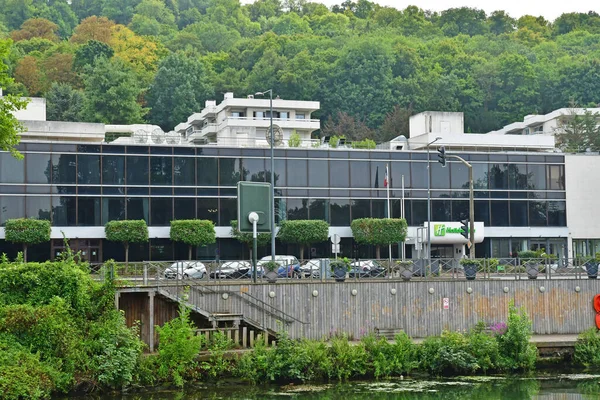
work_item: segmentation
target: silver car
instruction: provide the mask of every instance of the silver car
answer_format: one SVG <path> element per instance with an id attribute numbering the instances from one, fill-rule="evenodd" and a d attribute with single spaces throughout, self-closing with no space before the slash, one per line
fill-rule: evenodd
<path id="1" fill-rule="evenodd" d="M 167 279 L 203 279 L 206 275 L 207 270 L 205 265 L 201 262 L 197 261 L 179 261 L 174 263 L 168 267 L 164 271 L 164 277 Z"/>

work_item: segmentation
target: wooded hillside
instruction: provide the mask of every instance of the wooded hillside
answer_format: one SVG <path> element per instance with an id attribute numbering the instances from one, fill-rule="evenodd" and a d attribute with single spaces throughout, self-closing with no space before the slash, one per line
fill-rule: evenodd
<path id="1" fill-rule="evenodd" d="M 203 109 L 205 99 L 222 99 L 223 92 L 232 91 L 237 97 L 272 88 L 282 99 L 321 100 L 320 116 L 324 132 L 342 132 L 350 139 L 374 138 L 381 141 L 407 132 L 407 116 L 425 110 L 464 111 L 466 131 L 487 132 L 534 113 L 545 113 L 574 101 L 583 106 L 593 106 L 600 102 L 600 16 L 594 12 L 565 14 L 551 22 L 535 15 L 514 19 L 501 10 L 488 15 L 482 10 L 463 8 L 431 13 L 412 6 L 402 10 L 380 6 L 365 0 L 347 1 L 330 9 L 319 3 L 300 0 L 260 0 L 245 6 L 234 0 L 0 0 L 0 47 L 10 46 L 3 61 L 14 81 L 3 92 L 48 97 L 48 120 L 124 123 L 151 122 L 169 130 L 193 112 Z"/>

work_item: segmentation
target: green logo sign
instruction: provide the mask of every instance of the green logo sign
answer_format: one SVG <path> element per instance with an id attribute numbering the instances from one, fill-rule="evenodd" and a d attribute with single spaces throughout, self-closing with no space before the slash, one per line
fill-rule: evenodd
<path id="1" fill-rule="evenodd" d="M 447 228 L 445 224 L 434 224 L 434 236 L 436 236 L 441 237 L 446 235 L 447 234 L 460 234 L 462 233 L 462 229 L 457 227 L 456 228 L 452 227 L 448 227 Z"/>
<path id="2" fill-rule="evenodd" d="M 434 236 L 445 236 L 446 230 L 446 228 L 444 224 L 435 224 L 434 227 Z"/>

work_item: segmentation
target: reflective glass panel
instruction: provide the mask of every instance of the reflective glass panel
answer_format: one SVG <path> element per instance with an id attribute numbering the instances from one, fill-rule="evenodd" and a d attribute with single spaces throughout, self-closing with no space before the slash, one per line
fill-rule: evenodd
<path id="1" fill-rule="evenodd" d="M 491 201 L 491 226 L 508 226 L 509 222 L 509 212 L 508 201 Z"/>
<path id="2" fill-rule="evenodd" d="M 10 153 L 4 152 L 0 152 L 0 182 L 5 183 L 24 183 L 24 176 L 25 164 L 24 160 L 19 160 L 13 157 Z"/>
<path id="3" fill-rule="evenodd" d="M 108 221 L 117 220 L 125 220 L 125 199 L 121 197 L 117 198 L 107 197 L 102 198 L 102 223 L 104 226 Z"/>
<path id="4" fill-rule="evenodd" d="M 52 170 L 51 157 L 49 154 L 26 154 L 25 156 L 27 179 L 27 183 L 51 183 L 51 174 Z"/>
<path id="5" fill-rule="evenodd" d="M 150 157 L 150 181 L 151 185 L 172 185 L 172 157 Z"/>
<path id="6" fill-rule="evenodd" d="M 452 200 L 452 216 L 451 221 L 460 221 L 464 219 L 469 219 L 469 201 L 465 200 Z M 477 218 L 474 219 L 478 222 Z"/>
<path id="7" fill-rule="evenodd" d="M 328 187 L 328 174 L 324 171 L 328 170 L 328 160 L 317 160 L 311 159 L 308 164 L 309 172 L 309 176 L 308 183 L 311 188 L 318 187 Z"/>
<path id="8" fill-rule="evenodd" d="M 311 199 L 309 205 L 309 218 L 312 220 L 324 220 L 329 222 L 329 201 L 326 199 Z"/>
<path id="9" fill-rule="evenodd" d="M 142 156 L 127 156 L 127 185 L 148 185 L 149 181 L 149 172 L 148 157 Z"/>
<path id="10" fill-rule="evenodd" d="M 304 220 L 308 219 L 308 199 L 288 198 L 286 206 L 287 206 L 287 219 L 292 220 Z"/>
<path id="11" fill-rule="evenodd" d="M 8 196 L 4 195 L 0 197 L 0 225 L 4 225 L 7 219 L 24 218 L 25 216 L 25 198 L 21 196 Z"/>
<path id="12" fill-rule="evenodd" d="M 391 162 L 391 180 L 390 187 L 396 189 L 402 189 L 402 176 L 404 176 L 404 188 L 411 188 L 410 177 L 410 163 L 407 161 L 401 162 Z"/>
<path id="13" fill-rule="evenodd" d="M 303 159 L 287 159 L 287 177 L 288 187 L 308 187 L 308 173 L 307 160 Z"/>
<path id="14" fill-rule="evenodd" d="M 349 188 L 349 162 L 340 160 L 331 160 L 329 163 L 329 172 L 330 186 L 333 188 Z"/>
<path id="15" fill-rule="evenodd" d="M 483 222 L 485 226 L 490 226 L 490 218 L 489 201 L 477 201 L 477 199 L 474 203 L 474 211 L 475 221 L 479 222 Z"/>
<path id="16" fill-rule="evenodd" d="M 508 177 L 509 189 L 526 190 L 527 188 L 527 168 L 525 164 L 509 164 L 507 169 L 508 173 Z"/>
<path id="17" fill-rule="evenodd" d="M 78 155 L 77 158 L 78 165 L 77 166 L 77 175 L 79 184 L 101 184 L 100 163 L 100 155 Z"/>
<path id="18" fill-rule="evenodd" d="M 221 198 L 220 201 L 219 213 L 220 215 L 220 226 L 230 226 L 232 220 L 237 220 L 237 198 Z"/>
<path id="19" fill-rule="evenodd" d="M 370 200 L 366 199 L 362 200 L 353 200 L 351 208 L 352 219 L 370 218 L 371 214 L 370 207 Z"/>
<path id="20" fill-rule="evenodd" d="M 78 203 L 78 219 L 77 224 L 80 226 L 98 226 L 102 225 L 101 220 L 101 215 L 100 198 L 96 197 L 78 197 L 77 201 Z"/>
<path id="21" fill-rule="evenodd" d="M 351 184 L 352 188 L 370 188 L 370 162 L 366 161 L 350 161 L 350 174 Z"/>
<path id="22" fill-rule="evenodd" d="M 174 166 L 173 170 L 174 178 L 174 184 L 184 186 L 195 186 L 195 159 L 190 157 L 174 157 Z"/>
<path id="23" fill-rule="evenodd" d="M 547 202 L 543 201 L 529 201 L 529 222 L 530 226 L 547 226 Z"/>
<path id="24" fill-rule="evenodd" d="M 77 169 L 76 154 L 54 154 L 52 157 L 52 180 L 54 184 L 76 184 L 76 173 Z"/>
<path id="25" fill-rule="evenodd" d="M 197 182 L 198 186 L 217 186 L 218 182 L 218 158 L 203 158 L 197 158 Z"/>
<path id="26" fill-rule="evenodd" d="M 131 197 L 127 199 L 127 220 L 145 220 L 148 225 L 149 221 L 148 198 L 144 197 Z"/>
<path id="27" fill-rule="evenodd" d="M 451 201 L 447 200 L 434 200 L 431 202 L 432 208 L 431 217 L 432 215 L 432 221 L 451 221 Z"/>
<path id="28" fill-rule="evenodd" d="M 474 188 L 477 189 L 488 189 L 488 165 L 479 163 L 472 163 Z"/>
<path id="29" fill-rule="evenodd" d="M 27 196 L 26 199 L 26 217 L 31 218 L 49 220 L 51 219 L 50 212 L 50 197 L 46 196 Z"/>
<path id="30" fill-rule="evenodd" d="M 76 224 L 77 209 L 76 206 L 76 197 L 59 196 L 61 197 L 54 196 L 52 199 L 52 226 L 75 226 Z"/>
<path id="31" fill-rule="evenodd" d="M 450 169 L 448 166 L 444 167 L 438 162 L 433 161 L 435 162 L 431 162 L 431 189 L 450 189 Z"/>
<path id="32" fill-rule="evenodd" d="M 331 217 L 330 226 L 350 226 L 350 201 L 345 199 L 330 199 L 330 219 Z"/>
<path id="33" fill-rule="evenodd" d="M 169 226 L 172 219 L 172 197 L 151 197 L 150 218 L 150 225 L 155 226 Z"/>
<path id="34" fill-rule="evenodd" d="M 533 190 L 546 190 L 546 165 L 528 164 L 528 185 L 529 185 L 528 189 Z"/>
<path id="35" fill-rule="evenodd" d="M 422 226 L 427 219 L 427 200 L 411 200 L 412 216 L 412 226 Z"/>
<path id="36" fill-rule="evenodd" d="M 102 177 L 104 185 L 120 185 L 124 183 L 124 156 L 119 156 L 106 155 L 102 157 Z"/>
<path id="37" fill-rule="evenodd" d="M 387 218 L 387 201 L 385 200 L 374 200 L 376 199 L 372 200 L 372 218 Z M 396 216 L 391 216 L 395 218 L 399 217 L 399 215 L 398 215 Z"/>
<path id="38" fill-rule="evenodd" d="M 523 201 L 510 201 L 510 226 L 528 226 L 528 208 L 527 203 L 529 202 Z"/>
<path id="39" fill-rule="evenodd" d="M 560 165 L 547 165 L 548 171 L 548 181 L 549 185 L 548 189 L 555 190 L 564 190 L 565 188 L 564 166 Z"/>
<path id="40" fill-rule="evenodd" d="M 561 201 L 548 201 L 548 226 L 566 226 L 566 203 Z"/>
<path id="41" fill-rule="evenodd" d="M 508 189 L 508 183 L 507 164 L 494 163 L 489 165 L 489 171 L 488 175 L 489 187 L 491 189 Z"/>
<path id="42" fill-rule="evenodd" d="M 265 171 L 265 160 L 258 158 L 248 158 L 243 160 L 244 180 L 246 181 L 261 182 L 265 182 L 266 178 Z"/>
<path id="43" fill-rule="evenodd" d="M 461 162 L 453 162 L 449 163 L 449 167 L 451 175 L 451 188 L 456 189 L 469 189 L 469 174 L 468 167 Z"/>
<path id="44" fill-rule="evenodd" d="M 197 198 L 197 218 L 203 220 L 208 220 L 212 221 L 216 226 L 218 223 L 218 199 L 214 198 Z"/>
<path id="45" fill-rule="evenodd" d="M 413 162 L 411 165 L 411 188 L 416 189 L 427 189 L 427 162 Z"/>
<path id="46" fill-rule="evenodd" d="M 220 178 L 219 183 L 222 186 L 233 186 L 237 185 L 237 182 L 241 180 L 242 164 L 242 160 L 238 158 L 220 158 L 219 161 L 219 174 Z"/>
<path id="47" fill-rule="evenodd" d="M 174 219 L 178 220 L 187 219 L 195 219 L 196 207 L 196 199 L 192 198 L 183 198 L 175 197 L 174 202 Z"/>

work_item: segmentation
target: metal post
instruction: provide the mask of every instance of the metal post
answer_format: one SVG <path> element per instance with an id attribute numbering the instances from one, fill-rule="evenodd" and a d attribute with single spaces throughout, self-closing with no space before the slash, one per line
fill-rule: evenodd
<path id="1" fill-rule="evenodd" d="M 257 227 L 257 223 L 259 220 L 259 215 L 255 212 L 251 212 L 248 216 L 248 220 L 252 223 L 253 229 L 253 242 L 252 261 L 253 267 L 252 278 L 254 283 L 258 282 L 257 281 Z"/>
<path id="2" fill-rule="evenodd" d="M 471 242 L 471 246 L 469 252 L 470 259 L 475 259 L 475 251 L 474 232 L 475 228 L 474 227 L 474 192 L 473 173 L 473 169 L 471 164 L 467 164 L 469 169 L 469 184 L 470 189 L 469 210 L 469 241 Z"/>
<path id="3" fill-rule="evenodd" d="M 402 190 L 401 211 L 401 218 L 405 219 L 405 203 L 404 182 L 404 175 L 402 175 Z M 406 256 L 405 247 L 405 241 L 401 241 L 401 258 L 404 262 Z"/>
<path id="4" fill-rule="evenodd" d="M 436 139 L 432 141 L 427 144 L 427 177 L 428 187 L 427 194 L 428 192 L 427 205 L 427 216 L 428 214 L 427 221 L 428 221 L 427 226 L 427 258 L 429 267 L 431 268 L 431 237 L 430 233 L 431 217 L 431 182 L 430 159 L 430 145 L 442 139 L 441 137 L 436 137 Z"/>
<path id="5" fill-rule="evenodd" d="M 272 212 L 271 219 L 271 247 L 272 261 L 275 261 L 275 256 L 276 252 L 275 247 L 275 184 L 274 161 L 274 145 L 273 122 L 273 116 L 272 89 L 269 89 L 268 91 L 270 95 L 270 150 L 271 172 L 271 208 Z"/>

